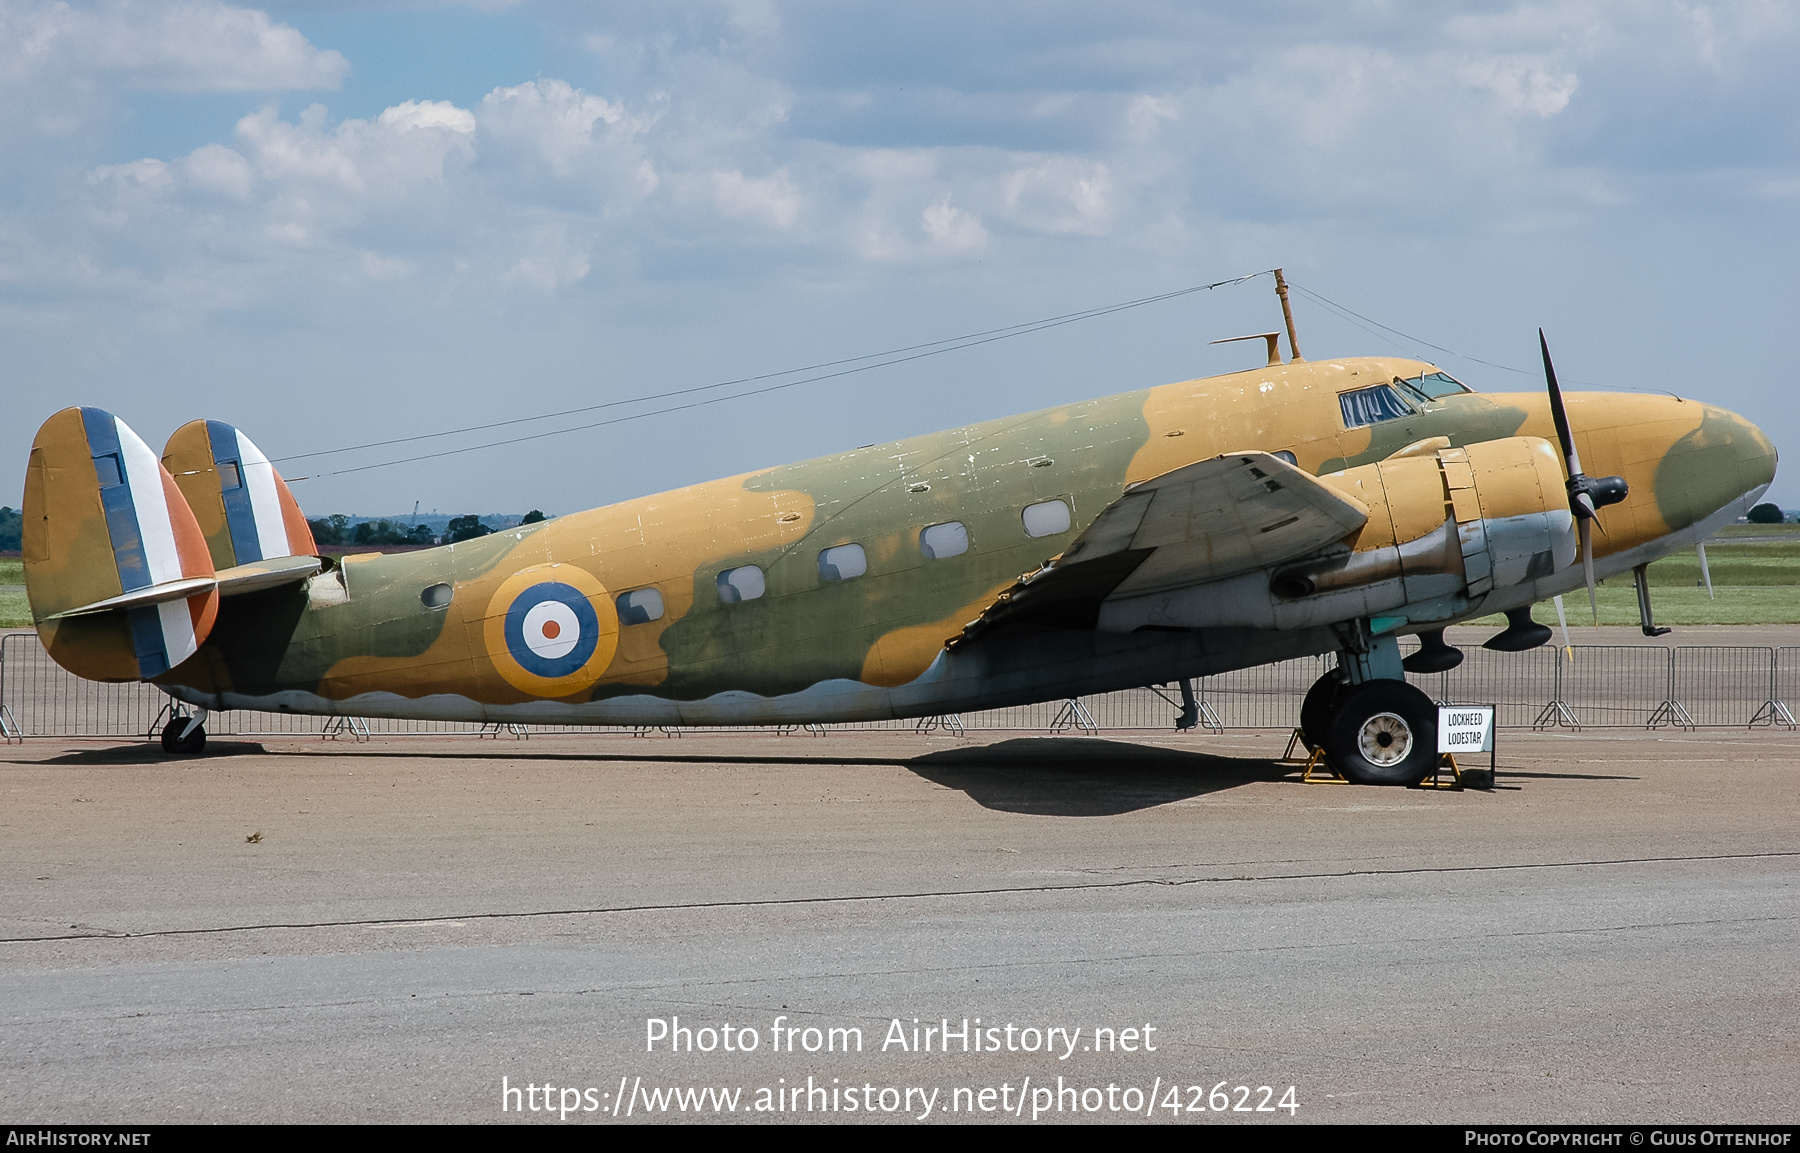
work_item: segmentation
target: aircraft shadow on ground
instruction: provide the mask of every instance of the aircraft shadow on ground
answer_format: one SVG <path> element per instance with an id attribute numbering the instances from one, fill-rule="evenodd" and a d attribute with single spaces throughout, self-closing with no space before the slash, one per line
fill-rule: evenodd
<path id="1" fill-rule="evenodd" d="M 906 768 L 932 782 L 963 792 L 983 807 L 1012 813 L 1061 816 L 1110 816 L 1133 812 L 1252 783 L 1279 781 L 1291 775 L 1293 768 L 1262 759 L 1237 758 L 1092 738 L 1038 738 L 1014 739 L 987 746 L 942 750 L 907 760 Z"/>
<path id="2" fill-rule="evenodd" d="M 508 760 L 670 762 L 764 764 L 888 765 L 903 768 L 944 787 L 960 791 L 985 808 L 1021 814 L 1061 816 L 1104 816 L 1125 814 L 1252 783 L 1291 779 L 1293 768 L 1259 758 L 1238 758 L 1088 737 L 1020 737 L 989 745 L 948 748 L 909 757 L 847 757 L 822 750 L 816 757 L 790 751 L 770 756 L 678 752 L 665 749 L 634 749 L 627 753 L 535 753 L 519 747 L 448 753 L 437 750 L 330 750 L 338 755 L 469 760 L 503 757 Z M 16 762 L 42 765 L 146 767 L 203 763 L 210 758 L 265 754 L 268 750 L 259 742 L 214 739 L 199 758 L 171 757 L 154 741 L 71 751 L 46 759 Z"/>
<path id="3" fill-rule="evenodd" d="M 172 766 L 201 763 L 210 758 L 264 754 L 268 750 L 258 741 L 208 740 L 204 754 L 196 757 L 178 757 L 165 753 L 157 741 L 147 741 L 125 745 L 114 745 L 68 752 L 49 758 L 12 761 L 16 764 L 71 766 L 115 765 L 136 767 L 153 766 Z"/>

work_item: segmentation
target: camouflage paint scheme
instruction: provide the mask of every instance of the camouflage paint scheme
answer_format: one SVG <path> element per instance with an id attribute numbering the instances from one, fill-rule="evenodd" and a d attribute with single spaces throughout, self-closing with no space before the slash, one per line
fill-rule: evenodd
<path id="1" fill-rule="evenodd" d="M 1051 559 L 1132 485 L 1234 450 L 1289 451 L 1301 469 L 1346 492 L 1419 472 L 1418 484 L 1388 500 L 1394 511 L 1345 542 L 1358 551 L 1442 525 L 1453 504 L 1434 461 L 1425 471 L 1403 468 L 1419 453 L 1519 436 L 1556 437 L 1543 394 L 1450 394 L 1399 420 L 1345 429 L 1338 393 L 1438 371 L 1417 360 L 1366 358 L 1280 364 L 1087 401 L 700 484 L 425 552 L 347 557 L 307 583 L 223 599 L 210 640 L 157 683 L 194 706 L 473 720 L 613 724 L 803 723 L 914 716 L 1052 699 L 1218 672 L 1337 648 L 1329 627 L 1098 630 L 1088 626 L 1004 629 L 945 649 L 1013 584 Z M 1748 507 L 1774 477 L 1775 450 L 1758 428 L 1730 412 L 1689 400 L 1642 394 L 1567 394 L 1568 412 L 1586 472 L 1627 478 L 1630 498 L 1603 511 L 1596 566 L 1603 578 L 1690 544 Z M 600 633 L 591 659 L 571 674 L 539 678 L 508 656 L 502 630 L 512 596 L 544 580 L 574 587 L 595 607 Z M 1459 603 L 1459 617 L 1511 608 L 1581 587 L 1580 565 Z M 928 561 L 919 550 L 921 529 L 952 520 L 967 526 L 970 548 L 962 555 Z M 841 582 L 821 579 L 819 552 L 852 541 L 867 550 L 867 573 Z M 765 596 L 727 605 L 716 591 L 719 572 L 748 564 L 766 574 Z M 1022 508 L 1057 498 L 1073 511 L 1068 531 L 1034 539 L 1023 530 Z M 659 591 L 666 611 L 651 623 L 620 624 L 613 598 L 646 587 Z M 428 607 L 423 591 L 440 583 L 454 590 L 446 607 Z"/>

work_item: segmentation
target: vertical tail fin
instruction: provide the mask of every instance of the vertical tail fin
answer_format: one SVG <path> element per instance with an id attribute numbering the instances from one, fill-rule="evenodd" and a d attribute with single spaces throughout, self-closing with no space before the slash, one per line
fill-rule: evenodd
<path id="1" fill-rule="evenodd" d="M 41 639 L 56 662 L 80 676 L 109 682 L 156 678 L 194 654 L 210 632 L 219 604 L 214 569 L 201 530 L 175 481 L 146 444 L 116 416 L 95 408 L 68 408 L 54 415 L 40 428 L 31 451 L 24 496 L 23 554 L 27 594 Z"/>
<path id="2" fill-rule="evenodd" d="M 316 544 L 304 515 L 284 480 L 254 443 L 238 429 L 219 421 L 197 420 L 184 425 L 172 435 L 161 458 L 194 513 L 206 541 L 215 570 L 283 557 L 316 555 Z"/>

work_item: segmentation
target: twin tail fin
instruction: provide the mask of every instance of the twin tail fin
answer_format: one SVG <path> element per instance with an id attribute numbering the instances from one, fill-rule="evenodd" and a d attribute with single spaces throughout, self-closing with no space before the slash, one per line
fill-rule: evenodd
<path id="1" fill-rule="evenodd" d="M 152 680 L 193 656 L 205 642 L 217 617 L 220 598 L 305 578 L 320 568 L 312 536 L 296 501 L 264 455 L 236 429 L 215 421 L 194 421 L 177 431 L 161 460 L 121 419 L 98 408 L 70 408 L 53 415 L 40 429 L 32 447 L 24 495 L 23 555 L 27 595 L 41 640 L 57 663 L 80 676 L 101 681 Z"/>
<path id="2" fill-rule="evenodd" d="M 317 552 L 309 525 L 291 491 L 264 454 L 240 430 L 217 420 L 195 420 L 179 428 L 170 438 L 162 458 L 200 525 L 215 569 L 220 570 L 285 557 L 309 557 Z"/>

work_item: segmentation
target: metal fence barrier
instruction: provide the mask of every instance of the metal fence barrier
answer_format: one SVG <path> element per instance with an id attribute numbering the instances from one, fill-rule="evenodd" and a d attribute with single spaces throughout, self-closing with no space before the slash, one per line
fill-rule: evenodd
<path id="1" fill-rule="evenodd" d="M 1493 703 L 1498 727 L 1515 729 L 1798 727 L 1790 705 L 1800 691 L 1800 647 L 1576 645 L 1571 651 L 1547 647 L 1516 654 L 1468 648 L 1460 667 L 1410 679 L 1439 702 Z M 310 736 L 359 739 L 408 735 L 515 736 L 552 733 L 648 733 L 887 731 L 1037 731 L 1041 732 L 1170 731 L 1180 707 L 1176 688 L 1135 689 L 1081 698 L 941 717 L 811 726 L 662 729 L 620 726 L 515 725 L 311 716 L 246 710 L 212 714 L 206 724 L 213 736 Z M 52 661 L 32 632 L 0 633 L 0 732 L 8 741 L 32 737 L 154 737 L 168 714 L 170 699 L 148 684 L 103 684 L 74 677 Z M 1334 662 L 1320 655 L 1197 679 L 1200 731 L 1292 729 L 1306 691 Z"/>

